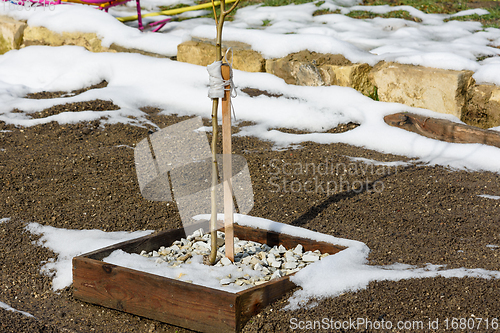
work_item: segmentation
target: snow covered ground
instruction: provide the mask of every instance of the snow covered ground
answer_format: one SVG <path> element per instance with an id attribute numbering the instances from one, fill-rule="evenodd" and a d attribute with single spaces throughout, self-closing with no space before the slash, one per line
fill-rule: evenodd
<path id="1" fill-rule="evenodd" d="M 26 127 L 48 122 L 71 123 L 100 119 L 102 124 L 126 123 L 138 126 L 153 125 L 139 107 L 152 106 L 162 109 L 163 114 L 198 115 L 209 118 L 212 105 L 207 97 L 208 77 L 206 69 L 198 66 L 134 54 L 91 53 L 80 47 L 67 46 L 59 47 L 32 46 L 0 55 L 0 121 Z M 318 7 L 313 3 L 280 7 L 248 7 L 239 10 L 233 22 L 228 22 L 224 31 L 224 39 L 246 42 L 266 57 L 278 57 L 305 49 L 325 53 L 340 53 L 353 62 L 377 63 L 380 59 L 440 68 L 474 70 L 476 82 L 500 84 L 500 29 L 483 29 L 478 22 L 444 21 L 448 15 L 425 14 L 411 7 L 359 7 L 356 0 L 328 0 Z M 392 113 L 406 111 L 460 122 L 455 117 L 393 103 L 376 102 L 352 89 L 341 87 L 312 87 L 292 86 L 269 74 L 234 71 L 234 80 L 238 88 L 251 87 L 282 95 L 282 98 L 250 97 L 238 89 L 239 96 L 233 100 L 238 121 L 251 121 L 257 125 L 245 127 L 238 135 L 252 135 L 282 147 L 307 141 L 322 143 L 344 143 L 412 158 L 421 163 L 444 165 L 453 169 L 500 171 L 500 149 L 489 146 L 477 144 L 454 144 L 432 140 L 385 124 L 382 117 Z M 61 5 L 52 10 L 36 11 L 17 10 L 8 6 L 0 7 L 0 13 L 57 31 L 95 32 L 102 37 L 105 47 L 113 43 L 171 56 L 176 54 L 177 45 L 192 36 L 213 37 L 215 33 L 214 24 L 210 19 L 198 18 L 167 24 L 161 33 L 141 33 L 132 27 L 121 24 L 110 15 L 85 6 Z M 419 269 L 402 265 L 380 267 L 367 265 L 368 248 L 363 244 L 349 241 L 348 249 L 298 273 L 292 280 L 304 288 L 291 298 L 291 308 L 312 297 L 333 296 L 349 290 L 358 290 L 374 280 L 394 280 L 438 276 L 500 278 L 500 272 L 460 269 L 450 270 L 432 265 Z M 42 237 L 39 244 L 51 248 L 59 257 L 45 265 L 41 273 L 54 274 L 54 289 L 60 289 L 71 283 L 70 273 L 72 256 L 140 235 L 58 229 L 29 223 L 27 230 Z M 31 114 L 54 105 L 96 99 L 112 100 L 121 109 L 114 111 L 66 112 L 43 118 L 32 118 Z M 316 9 L 340 9 L 343 14 L 353 10 L 368 10 L 380 13 L 402 9 L 421 19 L 421 23 L 392 19 L 354 20 L 342 14 L 311 16 Z M 88 91 L 76 96 L 41 100 L 25 99 L 25 94 L 42 91 L 67 91 L 86 87 L 105 80 L 109 83 L 107 87 Z M 340 134 L 319 133 L 346 122 L 360 123 L 359 128 Z M 298 233 L 311 238 L 324 237 L 311 231 L 280 225 L 280 231 Z M 275 222 L 246 217 L 239 222 L 276 228 Z M 273 130 L 276 126 L 309 131 L 310 134 L 295 135 Z M 121 16 L 133 14 L 132 10 L 111 12 Z M 348 242 L 324 235 L 332 242 Z M 72 236 L 82 242 L 66 242 Z M 0 223 L 9 223 L 8 217 L 2 217 Z M 270 25 L 262 26 L 263 20 L 270 20 Z M 473 13 L 484 14 L 484 10 L 477 9 Z M 160 2 L 150 2 L 153 9 Z M 475 58 L 489 56 L 481 62 Z"/>
<path id="2" fill-rule="evenodd" d="M 475 79 L 480 83 L 487 82 L 500 84 L 499 60 L 495 58 L 477 62 L 476 57 L 493 56 L 500 54 L 500 30 L 492 28 L 482 29 L 480 22 L 444 21 L 451 17 L 475 14 L 482 15 L 489 13 L 483 9 L 469 10 L 452 15 L 424 13 L 410 6 L 358 6 L 359 0 L 328 0 L 281 7 L 266 7 L 252 6 L 239 9 L 234 20 L 225 24 L 224 40 L 241 41 L 250 44 L 254 50 L 261 52 L 265 58 L 279 57 L 306 49 L 322 53 L 342 54 L 353 62 L 364 62 L 372 65 L 382 60 L 456 70 L 465 69 L 476 71 Z M 17 10 L 11 6 L 0 7 L 0 13 L 19 19 L 27 20 L 29 25 L 46 27 L 57 32 L 70 31 L 93 32 L 103 37 L 103 46 L 109 46 L 113 43 L 127 47 L 174 56 L 178 44 L 193 37 L 215 38 L 215 27 L 211 19 L 195 17 L 208 13 L 207 10 L 182 13 L 180 17 L 194 17 L 188 20 L 168 23 L 159 34 L 142 34 L 135 29 L 130 29 L 107 14 L 85 6 L 73 5 L 56 6 L 53 10 Z M 370 11 L 381 14 L 404 9 L 423 22 L 416 22 L 400 19 L 377 18 L 365 20 L 355 19 L 342 15 L 354 10 Z M 127 7 L 110 11 L 115 16 L 134 15 L 134 3 L 130 2 Z M 157 10 L 155 6 L 161 1 L 165 4 L 176 4 L 176 0 L 150 0 L 145 6 Z M 312 16 L 316 10 L 340 10 L 342 14 Z M 164 17 L 157 16 L 151 19 L 157 20 Z"/>

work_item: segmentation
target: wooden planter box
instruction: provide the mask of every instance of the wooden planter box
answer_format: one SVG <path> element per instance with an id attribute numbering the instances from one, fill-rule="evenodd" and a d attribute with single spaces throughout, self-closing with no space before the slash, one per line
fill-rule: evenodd
<path id="1" fill-rule="evenodd" d="M 235 293 L 228 292 L 151 274 L 103 262 L 102 259 L 118 249 L 131 253 L 139 253 L 143 250 L 149 252 L 163 246 L 170 246 L 174 241 L 186 236 L 184 228 L 162 232 L 117 244 L 73 258 L 73 275 L 74 297 L 80 300 L 201 332 L 239 332 L 248 320 L 266 306 L 297 286 L 287 276 Z M 293 248 L 299 243 L 303 245 L 305 251 L 319 250 L 323 253 L 335 254 L 345 248 L 333 244 L 306 239 L 259 229 L 240 226 L 234 224 L 234 235 L 241 239 L 265 243 L 271 246 L 283 244 L 286 248 Z"/>

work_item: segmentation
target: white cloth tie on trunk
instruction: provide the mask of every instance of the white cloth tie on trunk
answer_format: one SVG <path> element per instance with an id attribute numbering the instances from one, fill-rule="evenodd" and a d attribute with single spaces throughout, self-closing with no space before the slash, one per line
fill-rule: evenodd
<path id="1" fill-rule="evenodd" d="M 236 97 L 235 89 L 233 81 L 233 73 L 231 64 L 227 64 L 230 69 L 230 76 L 229 80 L 225 80 L 222 78 L 221 67 L 223 63 L 221 59 L 221 61 L 217 61 L 207 66 L 207 70 L 209 74 L 209 85 L 208 98 L 223 98 L 225 90 L 229 90 L 232 97 Z M 227 58 L 228 49 L 224 58 L 228 59 Z"/>

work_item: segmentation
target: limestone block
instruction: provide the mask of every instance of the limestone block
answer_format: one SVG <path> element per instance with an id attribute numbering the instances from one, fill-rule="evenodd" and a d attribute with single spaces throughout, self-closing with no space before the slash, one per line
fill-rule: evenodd
<path id="1" fill-rule="evenodd" d="M 369 80 L 368 75 L 372 67 L 367 64 L 354 64 L 341 66 L 326 64 L 319 67 L 321 74 L 326 85 L 336 85 L 346 87 L 350 87 L 359 91 L 368 96 L 373 90 L 373 85 Z"/>
<path id="2" fill-rule="evenodd" d="M 263 72 L 265 67 L 265 60 L 259 52 L 251 50 L 234 50 L 233 61 L 233 67 L 236 69 L 248 72 Z M 225 52 L 225 49 L 222 51 Z"/>
<path id="3" fill-rule="evenodd" d="M 409 106 L 429 109 L 437 112 L 455 115 L 460 118 L 466 106 L 467 92 L 474 81 L 472 77 L 473 72 L 469 71 L 458 71 L 438 69 L 394 63 L 380 63 L 374 67 L 370 74 L 370 78 L 378 90 L 378 96 L 380 101 L 401 103 Z"/>
<path id="4" fill-rule="evenodd" d="M 321 86 L 326 85 L 320 71 L 313 63 L 300 61 L 295 61 L 284 58 L 279 58 L 277 59 L 266 59 L 266 72 L 277 76 L 285 80 L 286 84 L 291 84 L 309 86 Z"/>
<path id="5" fill-rule="evenodd" d="M 461 118 L 461 120 L 467 124 L 483 128 L 488 128 L 500 126 L 500 87 L 493 85 L 473 85 L 467 94 L 469 98 L 466 109 Z"/>
<path id="6" fill-rule="evenodd" d="M 297 53 L 290 54 L 285 57 L 276 59 L 266 59 L 266 72 L 273 74 L 285 80 L 286 83 L 291 84 L 311 86 L 320 86 L 334 84 L 333 82 L 337 82 L 336 73 L 331 69 L 333 68 L 352 65 L 351 62 L 341 55 L 323 54 L 305 50 Z"/>
<path id="7" fill-rule="evenodd" d="M 0 54 L 4 54 L 4 53 L 14 49 L 18 49 L 22 43 L 23 37 L 23 33 L 27 25 L 25 22 L 19 21 L 16 20 L 7 16 L 0 16 Z"/>
<path id="8" fill-rule="evenodd" d="M 216 52 L 215 45 L 210 41 L 202 41 L 192 40 L 179 44 L 177 50 L 177 61 L 185 62 L 202 66 L 206 66 L 214 62 L 216 58 Z M 264 66 L 265 60 L 259 52 L 251 50 L 247 44 L 236 42 L 223 43 L 222 53 L 224 55 L 230 46 L 232 50 L 233 62 L 233 68 L 239 70 L 250 72 L 260 72 L 264 71 Z M 230 51 L 228 55 L 232 55 Z"/>
<path id="9" fill-rule="evenodd" d="M 102 46 L 100 38 L 94 33 L 68 32 L 64 32 L 61 34 L 50 30 L 44 27 L 37 27 L 27 26 L 24 32 L 24 39 L 23 46 L 36 45 L 46 45 L 55 46 L 70 45 L 83 46 L 88 50 L 94 52 L 117 52 Z"/>
<path id="10" fill-rule="evenodd" d="M 214 62 L 215 58 L 215 47 L 210 44 L 192 41 L 188 41 L 182 43 L 178 45 L 177 50 L 177 60 L 183 62 L 202 66 L 206 66 Z"/>

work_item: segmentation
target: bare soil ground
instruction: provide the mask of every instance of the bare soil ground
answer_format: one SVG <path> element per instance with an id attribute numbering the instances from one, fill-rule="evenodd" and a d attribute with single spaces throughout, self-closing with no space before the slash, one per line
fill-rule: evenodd
<path id="1" fill-rule="evenodd" d="M 362 162 L 354 162 L 348 157 L 360 157 L 382 161 L 408 161 L 405 157 L 384 154 L 344 144 L 323 145 L 307 142 L 295 149 L 275 150 L 272 143 L 237 135 L 233 140 L 234 153 L 243 155 L 248 160 L 256 203 L 250 214 L 340 237 L 365 242 L 371 250 L 369 260 L 372 265 L 402 263 L 419 266 L 431 263 L 453 268 L 461 267 L 500 270 L 499 249 L 490 245 L 500 245 L 500 201 L 477 196 L 483 194 L 500 195 L 499 175 L 491 172 L 454 171 L 441 167 L 413 163 L 407 166 L 367 168 Z M 51 278 L 40 274 L 41 263 L 56 256 L 49 250 L 32 243 L 38 239 L 23 229 L 29 221 L 67 229 L 99 229 L 108 231 L 165 230 L 182 226 L 175 205 L 148 201 L 141 197 L 134 167 L 134 145 L 146 137 L 151 129 L 122 125 L 103 126 L 99 121 L 66 125 L 51 123 L 25 128 L 0 123 L 0 218 L 12 218 L 0 226 L 0 301 L 32 314 L 35 318 L 0 309 L 0 332 L 188 332 L 181 328 L 75 300 L 70 286 L 56 293 L 51 290 Z M 295 324 L 326 320 L 341 321 L 363 318 L 380 321 L 425 323 L 424 329 L 401 330 L 394 327 L 391 331 L 445 331 L 445 319 L 478 317 L 491 320 L 500 317 L 500 281 L 475 278 L 433 278 L 390 282 L 372 282 L 367 289 L 317 301 L 316 307 L 294 311 L 280 311 L 287 303 L 288 294 L 247 323 L 243 332 L 336 331 L 317 329 L 299 329 Z M 41 117 L 65 111 L 113 109 L 111 101 L 97 101 L 60 105 L 39 112 Z M 187 118 L 161 115 L 156 108 L 144 107 L 151 120 L 162 128 Z M 295 172 L 296 166 L 329 163 L 330 171 L 325 173 Z M 338 184 L 328 192 L 325 186 L 305 189 L 306 182 Z M 329 132 L 340 132 L 354 128 L 357 124 L 344 124 Z M 31 97 L 51 98 L 62 94 L 41 93 Z M 471 331 L 491 332 L 483 323 Z M 429 329 L 428 322 L 439 320 L 439 329 Z M 257 95 L 265 92 L 250 88 L 246 93 Z M 242 123 L 232 129 L 237 132 L 246 123 Z M 376 331 L 347 329 L 342 331 Z"/>

